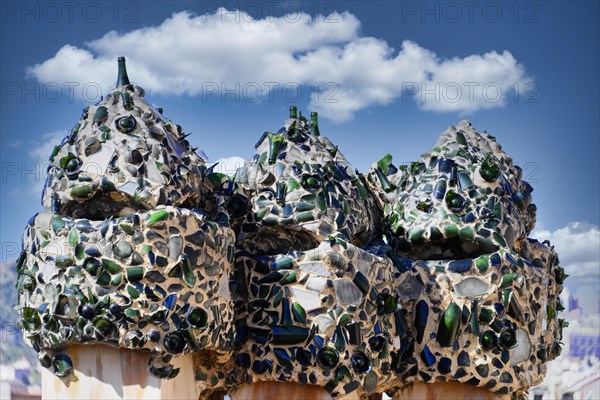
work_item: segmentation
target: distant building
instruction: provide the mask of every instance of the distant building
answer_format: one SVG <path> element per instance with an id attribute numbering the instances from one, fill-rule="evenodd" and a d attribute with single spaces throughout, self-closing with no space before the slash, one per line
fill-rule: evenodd
<path id="1" fill-rule="evenodd" d="M 34 367 L 30 363 L 30 362 L 23 358 L 11 365 L 0 365 L 0 399 L 5 400 L 37 400 L 41 399 L 41 391 L 39 386 L 33 388 L 30 384 L 30 373 Z"/>
<path id="2" fill-rule="evenodd" d="M 4 400 L 5 399 L 11 399 L 11 387 L 10 382 L 2 380 L 0 380 L 0 398 Z"/>
<path id="3" fill-rule="evenodd" d="M 15 380 L 15 371 L 13 367 L 9 365 L 0 365 L 0 381 L 5 382 L 9 382 Z"/>
<path id="4" fill-rule="evenodd" d="M 591 376 L 586 377 L 576 382 L 572 385 L 563 390 L 562 400 L 579 400 L 596 399 L 600 399 L 600 371 L 595 374 Z"/>
<path id="5" fill-rule="evenodd" d="M 568 300 L 568 312 L 576 310 L 580 308 L 579 304 L 579 300 L 571 294 L 570 293 Z"/>
<path id="6" fill-rule="evenodd" d="M 571 325 L 563 330 L 563 339 L 564 347 L 561 356 L 548 364 L 546 377 L 541 384 L 529 390 L 529 400 L 569 400 L 600 399 L 600 315 L 582 315 L 579 308 L 570 311 L 565 317 Z"/>
<path id="7" fill-rule="evenodd" d="M 600 337 L 597 331 L 595 335 L 587 334 L 570 334 L 570 346 L 569 355 L 578 358 L 583 358 L 587 355 L 593 356 L 600 359 Z"/>

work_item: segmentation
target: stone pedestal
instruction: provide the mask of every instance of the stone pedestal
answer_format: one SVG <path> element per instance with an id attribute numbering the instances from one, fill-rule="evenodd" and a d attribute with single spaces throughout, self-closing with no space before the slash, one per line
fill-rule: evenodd
<path id="1" fill-rule="evenodd" d="M 173 379 L 160 379 L 151 375 L 147 368 L 149 353 L 101 345 L 75 345 L 68 348 L 65 352 L 73 361 L 74 369 L 70 375 L 64 378 L 55 377 L 49 369 L 42 369 L 42 391 L 44 399 L 150 399 L 198 399 L 198 395 L 195 382 L 191 355 L 180 357 L 174 360 L 175 367 L 180 369 L 178 376 Z"/>
<path id="2" fill-rule="evenodd" d="M 448 383 L 437 383 L 429 384 L 417 383 L 395 393 L 392 400 L 408 400 L 412 399 L 425 400 L 467 399 L 472 400 L 497 400 L 500 398 L 487 390 L 482 388 L 474 387 L 458 383 L 450 382 Z"/>
<path id="3" fill-rule="evenodd" d="M 271 399 L 302 400 L 309 399 L 316 400 L 328 400 L 332 399 L 331 395 L 324 389 L 317 386 L 301 386 L 297 384 L 286 382 L 258 382 L 243 387 L 238 391 L 231 395 L 232 400 L 256 400 Z"/>
<path id="4" fill-rule="evenodd" d="M 296 400 L 329 400 L 333 398 L 326 390 L 319 387 L 311 385 L 303 386 L 294 383 L 284 382 L 259 382 L 244 387 L 230 396 L 232 400 L 254 400 L 273 399 Z M 341 400 L 359 400 L 360 398 L 356 392 L 354 392 L 346 396 L 338 398 Z M 375 394 L 368 397 L 368 400 L 381 400 L 382 394 Z M 209 400 L 217 400 L 212 398 Z"/>

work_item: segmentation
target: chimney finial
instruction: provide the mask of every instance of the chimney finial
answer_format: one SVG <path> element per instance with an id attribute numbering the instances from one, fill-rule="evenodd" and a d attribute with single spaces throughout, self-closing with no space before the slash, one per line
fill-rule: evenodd
<path id="1" fill-rule="evenodd" d="M 121 56 L 122 57 L 118 57 L 118 76 L 116 84 L 116 87 L 124 86 L 125 85 L 129 85 L 130 83 L 127 73 L 126 66 L 126 61 L 125 57 Z"/>

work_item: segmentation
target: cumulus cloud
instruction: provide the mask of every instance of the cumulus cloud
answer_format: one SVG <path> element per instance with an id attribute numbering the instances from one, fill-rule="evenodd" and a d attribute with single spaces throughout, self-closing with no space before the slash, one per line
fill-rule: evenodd
<path id="1" fill-rule="evenodd" d="M 32 141 L 29 152 L 29 155 L 32 160 L 36 174 L 30 176 L 34 177 L 34 184 L 29 184 L 27 190 L 31 193 L 37 196 L 41 194 L 47 175 L 46 171 L 49 164 L 49 157 L 52 153 L 54 146 L 58 145 L 67 134 L 67 130 L 63 131 L 54 131 L 43 134 L 40 140 Z"/>
<path id="2" fill-rule="evenodd" d="M 310 100 L 310 108 L 323 112 L 328 119 L 341 121 L 350 119 L 355 112 L 371 106 L 387 104 L 398 99 L 416 101 L 422 109 L 433 111 L 471 112 L 476 110 L 503 106 L 513 88 L 522 88 L 527 80 L 523 66 L 506 50 L 445 59 L 411 41 L 404 41 L 400 50 L 396 52 L 385 40 L 362 36 L 360 32 L 360 21 L 349 12 L 335 13 L 325 18 L 304 13 L 255 19 L 243 12 L 220 9 L 213 14 L 195 15 L 189 12 L 177 12 L 157 26 L 146 27 L 123 33 L 111 31 L 81 48 L 66 44 L 53 57 L 28 68 L 28 73 L 43 83 L 54 82 L 102 87 L 105 92 L 114 81 L 116 56 L 127 56 L 136 83 L 155 93 L 209 97 L 235 90 L 245 100 L 254 102 L 272 98 L 270 94 L 277 90 L 289 100 Z"/>
<path id="3" fill-rule="evenodd" d="M 535 232 L 533 236 L 541 241 L 548 240 L 554 245 L 559 257 L 561 264 L 572 277 L 568 279 L 587 278 L 591 276 L 600 277 L 600 228 L 596 225 L 584 222 L 572 222 L 563 227 L 553 231 L 543 230 Z"/>
<path id="4" fill-rule="evenodd" d="M 233 156 L 229 157 L 220 158 L 213 163 L 207 163 L 210 165 L 215 164 L 213 171 L 221 173 L 231 176 L 235 176 L 236 170 L 244 165 L 245 159 L 241 157 L 237 156 Z"/>
<path id="5" fill-rule="evenodd" d="M 544 230 L 536 231 L 531 235 L 541 241 L 548 240 L 553 244 L 559 256 L 560 264 L 570 276 L 564 284 L 570 289 L 570 293 L 574 293 L 578 297 L 586 312 L 596 312 L 598 308 L 600 292 L 600 226 L 585 222 L 573 222 L 554 231 Z"/>
<path id="6" fill-rule="evenodd" d="M 11 148 L 16 148 L 14 149 L 20 148 L 23 144 L 24 143 L 22 140 L 18 139 L 13 139 L 7 143 L 7 146 Z"/>

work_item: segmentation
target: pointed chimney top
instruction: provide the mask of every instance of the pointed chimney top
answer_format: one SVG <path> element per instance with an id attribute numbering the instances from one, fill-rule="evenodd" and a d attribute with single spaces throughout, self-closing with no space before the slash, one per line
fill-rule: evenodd
<path id="1" fill-rule="evenodd" d="M 116 87 L 124 86 L 125 85 L 129 85 L 130 83 L 127 73 L 126 66 L 126 61 L 125 57 L 122 56 L 118 58 L 118 76 L 116 84 Z"/>

